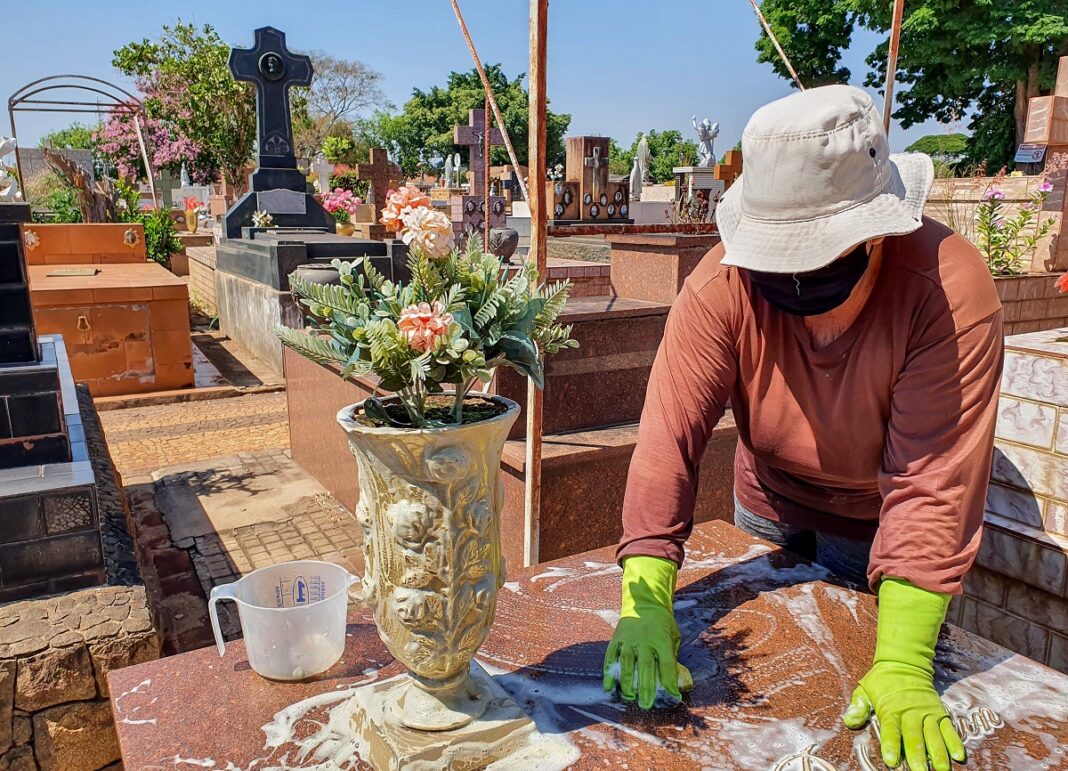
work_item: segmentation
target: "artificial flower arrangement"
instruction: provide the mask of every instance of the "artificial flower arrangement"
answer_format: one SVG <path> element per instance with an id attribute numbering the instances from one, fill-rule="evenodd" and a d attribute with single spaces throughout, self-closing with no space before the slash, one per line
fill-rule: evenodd
<path id="1" fill-rule="evenodd" d="M 252 215 L 252 222 L 254 227 L 259 228 L 267 228 L 274 227 L 273 217 L 267 210 L 255 210 Z"/>
<path id="2" fill-rule="evenodd" d="M 321 200 L 323 208 L 333 216 L 336 221 L 343 224 L 351 222 L 358 212 L 358 208 L 363 201 L 350 190 L 338 187 L 322 195 Z"/>
<path id="3" fill-rule="evenodd" d="M 200 213 L 203 207 L 199 199 L 194 196 L 187 196 L 182 199 L 183 208 L 185 212 Z"/>
<path id="4" fill-rule="evenodd" d="M 376 389 L 397 395 L 389 401 L 373 397 L 363 402 L 364 415 L 378 425 L 413 428 L 441 427 L 465 422 L 465 397 L 478 384 L 489 384 L 496 366 L 510 366 L 530 377 L 538 388 L 543 387 L 543 354 L 579 345 L 571 337 L 571 328 L 555 322 L 567 300 L 571 282 L 540 285 L 534 265 L 510 266 L 495 255 L 483 251 L 477 238 L 469 238 L 465 251 L 455 249 L 451 220 L 431 206 L 430 198 L 411 186 L 390 192 L 380 222 L 409 245 L 409 283 L 388 281 L 368 260 L 332 261 L 340 274 L 340 285 L 314 284 L 292 274 L 291 287 L 309 311 L 309 332 L 278 325 L 275 332 L 285 345 L 317 363 L 339 365 L 342 378 L 374 374 L 380 380 Z M 441 407 L 442 395 L 448 394 L 448 409 Z"/>

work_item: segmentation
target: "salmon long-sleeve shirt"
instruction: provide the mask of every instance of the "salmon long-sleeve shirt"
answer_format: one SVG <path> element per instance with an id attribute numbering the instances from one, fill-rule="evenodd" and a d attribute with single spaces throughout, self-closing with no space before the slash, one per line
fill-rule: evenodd
<path id="1" fill-rule="evenodd" d="M 868 574 L 873 589 L 883 575 L 902 578 L 930 591 L 957 593 L 979 547 L 992 450 L 1003 353 L 1002 308 L 989 272 L 977 250 L 963 237 L 927 219 L 920 231 L 884 240 L 882 264 L 872 294 L 855 321 L 832 344 L 816 348 L 802 318 L 777 310 L 755 293 L 742 270 L 719 265 L 724 246 L 716 246 L 688 278 L 671 311 L 651 375 L 625 494 L 622 538 L 616 556 L 651 555 L 682 562 L 685 542 L 692 529 L 699 466 L 710 434 L 730 403 L 739 432 L 735 464 L 735 492 L 743 507 L 768 519 L 859 538 L 874 538 Z"/>

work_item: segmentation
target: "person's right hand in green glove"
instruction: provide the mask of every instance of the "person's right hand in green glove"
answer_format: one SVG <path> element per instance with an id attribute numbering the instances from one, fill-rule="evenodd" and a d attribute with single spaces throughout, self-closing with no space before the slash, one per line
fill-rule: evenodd
<path id="1" fill-rule="evenodd" d="M 622 698 L 627 701 L 637 700 L 642 709 L 653 708 L 659 687 L 670 704 L 681 701 L 681 692 L 692 688 L 690 672 L 675 661 L 681 637 L 674 616 L 673 605 L 677 568 L 673 561 L 657 557 L 633 556 L 624 560 L 620 619 L 605 656 L 603 686 L 605 691 L 614 692 L 618 686 Z"/>
<path id="2" fill-rule="evenodd" d="M 966 760 L 965 748 L 933 684 L 935 647 L 950 596 L 927 591 L 898 578 L 884 578 L 880 584 L 876 651 L 871 669 L 861 680 L 842 719 L 848 729 L 864 728 L 873 712 L 879 720 L 881 751 L 884 764 L 892 769 L 900 766 L 903 753 L 910 769 L 928 769 L 928 758 L 934 771 L 950 771 L 952 759 L 962 763 Z"/>

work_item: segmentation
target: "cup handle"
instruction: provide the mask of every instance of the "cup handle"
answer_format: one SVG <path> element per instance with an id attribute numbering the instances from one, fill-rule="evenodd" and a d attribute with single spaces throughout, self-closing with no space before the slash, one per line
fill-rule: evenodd
<path id="1" fill-rule="evenodd" d="M 225 654 L 225 641 L 221 629 L 218 617 L 216 605 L 221 600 L 236 600 L 234 589 L 235 583 L 215 586 L 210 593 L 209 606 L 209 613 L 214 636 L 220 657 Z"/>

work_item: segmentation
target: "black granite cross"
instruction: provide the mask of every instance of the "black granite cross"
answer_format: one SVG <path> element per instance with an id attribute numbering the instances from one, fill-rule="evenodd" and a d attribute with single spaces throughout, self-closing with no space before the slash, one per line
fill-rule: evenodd
<path id="1" fill-rule="evenodd" d="M 469 173 L 471 181 L 470 195 L 484 195 L 485 154 L 484 140 L 486 121 L 486 111 L 482 109 L 471 109 L 469 113 L 469 124 L 465 126 L 459 125 L 454 127 L 454 143 L 458 145 L 466 145 L 469 149 Z M 503 145 L 503 136 L 499 128 L 492 128 L 490 135 L 490 146 Z"/>
<path id="2" fill-rule="evenodd" d="M 255 29 L 255 46 L 251 49 L 233 48 L 230 53 L 228 66 L 235 79 L 254 83 L 257 90 L 257 110 L 259 153 L 259 167 L 264 168 L 297 168 L 293 144 L 289 90 L 293 86 L 307 86 L 311 84 L 313 72 L 310 56 L 292 54 L 286 46 L 284 33 L 272 27 Z"/>
<path id="3" fill-rule="evenodd" d="M 599 198 L 600 194 L 604 188 L 602 184 L 602 177 L 607 175 L 607 168 L 609 164 L 609 158 L 601 156 L 602 148 L 599 146 L 594 146 L 592 152 L 592 156 L 584 158 L 584 166 L 593 168 L 593 190 L 595 198 Z M 603 173 L 601 169 L 606 169 Z"/>

